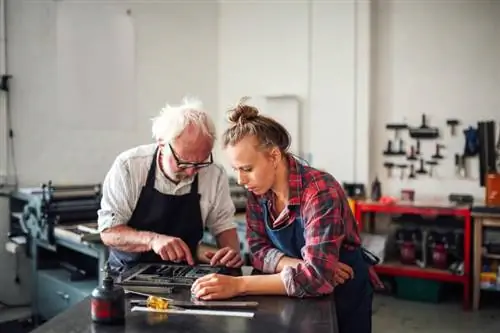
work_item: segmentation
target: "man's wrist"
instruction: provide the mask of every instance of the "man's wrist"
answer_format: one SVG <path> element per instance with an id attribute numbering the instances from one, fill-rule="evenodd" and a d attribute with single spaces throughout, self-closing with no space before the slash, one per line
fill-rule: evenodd
<path id="1" fill-rule="evenodd" d="M 149 232 L 147 236 L 148 242 L 147 240 L 147 244 L 149 251 L 153 250 L 154 246 L 154 243 L 159 236 L 159 234 L 151 232 Z"/>

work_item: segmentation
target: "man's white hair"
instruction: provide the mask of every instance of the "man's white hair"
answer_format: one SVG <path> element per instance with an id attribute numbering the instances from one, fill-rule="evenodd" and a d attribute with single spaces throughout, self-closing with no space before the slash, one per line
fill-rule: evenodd
<path id="1" fill-rule="evenodd" d="M 216 133 L 215 126 L 210 116 L 205 110 L 202 102 L 198 99 L 190 97 L 185 97 L 182 101 L 182 105 L 172 106 L 168 104 L 161 110 L 159 115 L 153 118 L 152 132 L 154 140 L 167 143 L 178 137 L 188 125 L 194 125 L 202 131 L 210 139 L 214 142 L 216 138 Z"/>

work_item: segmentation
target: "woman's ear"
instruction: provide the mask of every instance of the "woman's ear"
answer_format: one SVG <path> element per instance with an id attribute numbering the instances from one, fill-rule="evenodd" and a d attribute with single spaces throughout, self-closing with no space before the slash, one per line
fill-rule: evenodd
<path id="1" fill-rule="evenodd" d="M 273 165 L 275 169 L 276 169 L 279 164 L 280 160 L 281 162 L 282 155 L 281 151 L 276 147 L 273 147 L 271 151 L 271 156 Z"/>

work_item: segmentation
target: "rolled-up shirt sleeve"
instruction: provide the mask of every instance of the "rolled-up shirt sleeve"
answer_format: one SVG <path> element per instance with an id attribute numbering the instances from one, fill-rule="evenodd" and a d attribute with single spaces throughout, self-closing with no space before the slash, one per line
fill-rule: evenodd
<path id="1" fill-rule="evenodd" d="M 247 231 L 247 240 L 249 247 L 252 266 L 265 273 L 276 273 L 276 268 L 280 260 L 284 255 L 284 253 L 274 247 L 267 235 L 265 228 L 265 222 L 262 208 L 255 196 L 251 193 L 249 193 L 247 201 L 246 213 Z"/>
<path id="2" fill-rule="evenodd" d="M 236 228 L 235 217 L 235 207 L 230 193 L 229 180 L 226 173 L 222 169 L 216 183 L 216 193 L 213 205 L 210 210 L 207 216 L 206 226 L 211 234 L 215 236 L 227 230 Z"/>
<path id="3" fill-rule="evenodd" d="M 133 212 L 133 208 L 135 204 L 134 191 L 132 191 L 132 183 L 127 165 L 121 160 L 117 158 L 106 175 L 102 187 L 102 193 L 101 206 L 98 212 L 98 227 L 99 233 L 114 226 L 127 224 L 131 217 Z"/>
<path id="4" fill-rule="evenodd" d="M 302 250 L 303 262 L 296 267 L 287 266 L 280 272 L 289 296 L 304 297 L 318 296 L 332 293 L 334 288 L 334 276 L 339 257 L 340 247 L 345 236 L 343 218 L 343 204 L 335 188 L 319 189 L 306 194 L 304 205 L 302 209 L 302 216 L 304 221 L 305 245 Z"/>

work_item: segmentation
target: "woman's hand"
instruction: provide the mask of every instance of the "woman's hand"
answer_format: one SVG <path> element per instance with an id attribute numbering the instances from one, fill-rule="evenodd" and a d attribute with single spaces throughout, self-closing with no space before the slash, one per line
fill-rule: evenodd
<path id="1" fill-rule="evenodd" d="M 354 273 L 351 267 L 339 261 L 337 265 L 336 265 L 334 277 L 334 282 L 336 286 L 339 285 L 343 284 L 348 280 L 354 278 Z"/>
<path id="2" fill-rule="evenodd" d="M 210 274 L 197 279 L 193 284 L 191 290 L 193 296 L 202 300 L 228 299 L 237 296 L 241 293 L 242 283 L 240 278 L 219 274 Z"/>

